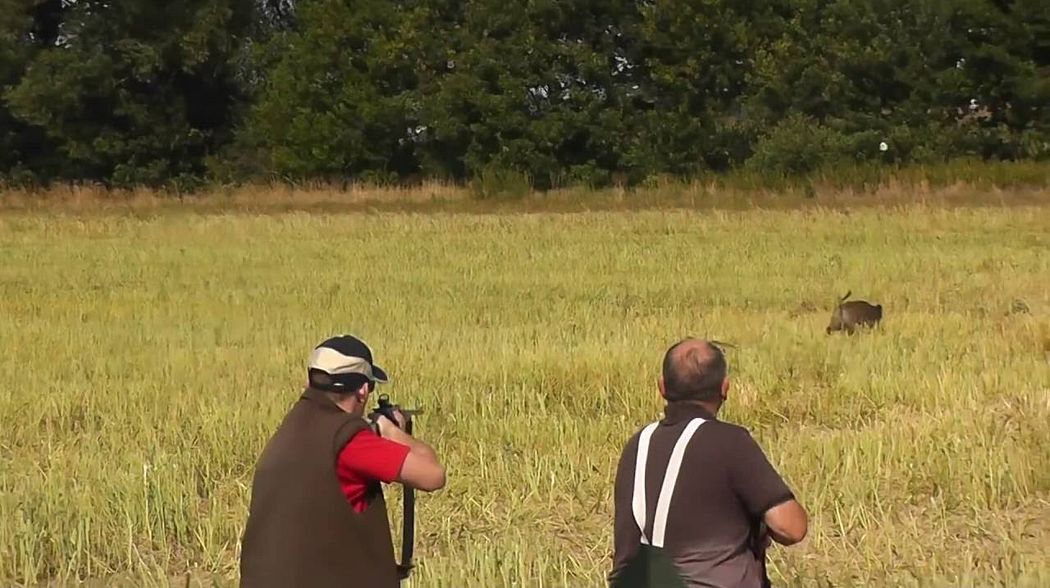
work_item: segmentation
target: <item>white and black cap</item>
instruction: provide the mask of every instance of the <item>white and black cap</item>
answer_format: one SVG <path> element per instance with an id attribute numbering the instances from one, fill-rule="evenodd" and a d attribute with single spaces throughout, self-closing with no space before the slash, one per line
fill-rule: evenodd
<path id="1" fill-rule="evenodd" d="M 387 374 L 380 366 L 375 365 L 371 348 L 361 340 L 351 335 L 342 335 L 325 340 L 313 350 L 308 361 L 308 370 L 311 386 L 319 389 L 335 391 L 346 390 L 350 387 L 359 387 L 365 380 L 375 383 L 387 383 L 389 379 Z"/>

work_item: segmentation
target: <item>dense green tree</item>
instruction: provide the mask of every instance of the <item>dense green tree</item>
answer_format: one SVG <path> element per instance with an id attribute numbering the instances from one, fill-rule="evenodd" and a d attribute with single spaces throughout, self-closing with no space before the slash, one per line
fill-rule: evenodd
<path id="1" fill-rule="evenodd" d="M 203 174 L 205 157 L 229 138 L 231 114 L 240 97 L 232 56 L 238 47 L 238 35 L 250 25 L 255 6 L 246 0 L 186 0 L 163 2 L 132 0 L 121 2 L 81 0 L 65 7 L 44 29 L 47 35 L 59 31 L 56 42 L 36 52 L 21 78 L 4 94 L 9 110 L 22 122 L 43 132 L 62 158 L 60 178 L 96 180 L 121 185 L 192 181 Z"/>
<path id="2" fill-rule="evenodd" d="M 420 148 L 429 169 L 440 168 L 453 177 L 469 177 L 491 168 L 516 170 L 528 175 L 536 186 L 545 187 L 568 182 L 603 183 L 611 171 L 626 167 L 623 129 L 630 124 L 629 104 L 633 75 L 627 67 L 640 18 L 637 3 L 622 1 L 548 0 L 511 4 L 494 0 L 472 2 L 463 11 L 462 25 L 455 29 L 454 53 L 448 58 L 445 72 L 434 77 L 424 96 L 423 121 L 427 131 Z"/>
<path id="3" fill-rule="evenodd" d="M 17 84 L 24 74 L 28 64 L 40 50 L 54 46 L 58 40 L 59 28 L 63 6 L 60 0 L 37 2 L 30 0 L 0 0 L 0 97 L 7 90 Z M 54 152 L 54 147 L 48 140 L 43 130 L 27 124 L 15 116 L 4 101 L 0 99 L 0 180 L 20 182 L 25 181 L 39 181 L 54 173 L 59 164 Z"/>
<path id="4" fill-rule="evenodd" d="M 825 138 L 837 151 L 811 157 L 812 165 L 860 160 L 927 161 L 962 155 L 1010 158 L 1040 155 L 1032 139 L 1048 136 L 1045 74 L 1038 73 L 1037 51 L 1038 17 L 1034 3 L 1023 16 L 987 0 L 922 1 L 900 0 L 799 0 L 784 36 L 759 53 L 746 107 L 752 123 L 766 126 L 771 144 L 755 146 L 762 156 L 755 162 L 771 166 L 776 144 L 787 144 L 783 135 L 799 125 L 790 115 L 807 116 L 809 131 Z M 796 154 L 784 154 L 785 171 L 806 171 Z M 878 148 L 884 141 L 889 149 L 884 153 Z"/>
<path id="5" fill-rule="evenodd" d="M 779 1 L 725 1 L 662 0 L 643 4 L 643 22 L 640 32 L 639 83 L 649 106 L 636 118 L 631 154 L 640 166 L 656 172 L 677 175 L 691 175 L 709 170 L 725 170 L 742 162 L 747 156 L 754 131 L 746 124 L 746 113 L 741 108 L 754 64 L 754 56 L 770 45 L 783 29 L 787 7 Z"/>
<path id="6" fill-rule="evenodd" d="M 416 127 L 414 93 L 419 81 L 417 36 L 430 33 L 419 26 L 428 8 L 421 2 L 416 8 L 385 0 L 318 0 L 298 6 L 295 29 L 275 35 L 272 41 L 274 62 L 249 114 L 238 147 L 253 152 L 242 171 L 257 174 L 271 173 L 293 179 L 357 177 L 367 176 L 378 179 L 416 171 L 411 131 Z"/>
<path id="7" fill-rule="evenodd" d="M 1050 157 L 1050 4 L 1042 0 L 482 0 L 76 0 L 0 0 L 0 178 L 98 180 L 117 185 L 191 183 L 208 179 L 275 177 L 298 180 L 523 177 L 542 188 L 572 183 L 603 184 L 624 176 L 635 182 L 656 174 L 688 176 L 748 166 L 763 173 L 801 173 L 849 162 L 929 162 L 959 156 L 1012 159 Z"/>

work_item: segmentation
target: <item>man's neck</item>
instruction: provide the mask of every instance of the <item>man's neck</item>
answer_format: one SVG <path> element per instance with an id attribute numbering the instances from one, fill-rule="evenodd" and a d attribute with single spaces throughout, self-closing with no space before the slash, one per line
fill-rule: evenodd
<path id="1" fill-rule="evenodd" d="M 700 409 L 716 417 L 721 407 L 721 402 L 690 400 L 682 400 L 684 401 L 679 401 L 668 403 L 667 407 L 671 409 L 672 411 L 676 409 L 681 410 L 687 410 L 690 408 L 695 408 Z"/>
<path id="2" fill-rule="evenodd" d="M 717 416 L 719 411 L 721 407 L 721 403 L 711 402 L 705 402 L 701 401 L 696 404 L 706 410 L 714 416 Z"/>
<path id="3" fill-rule="evenodd" d="M 362 416 L 364 412 L 364 405 L 351 395 L 344 395 L 310 388 L 316 393 L 322 395 L 327 398 L 340 409 L 355 416 Z"/>
<path id="4" fill-rule="evenodd" d="M 340 399 L 333 399 L 340 408 L 346 412 L 355 416 L 362 416 L 364 412 L 364 405 L 356 399 L 351 397 L 352 398 Z"/>

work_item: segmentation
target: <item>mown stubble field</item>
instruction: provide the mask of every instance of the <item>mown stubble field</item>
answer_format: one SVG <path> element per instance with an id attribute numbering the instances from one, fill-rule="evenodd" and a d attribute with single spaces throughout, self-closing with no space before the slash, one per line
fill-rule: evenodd
<path id="1" fill-rule="evenodd" d="M 664 349 L 686 334 L 730 341 L 731 396 L 722 418 L 748 426 L 811 513 L 810 536 L 797 548 L 771 550 L 770 571 L 776 586 L 1046 586 L 1050 576 L 1050 206 L 951 208 L 916 205 L 851 210 L 653 211 L 562 214 L 214 214 L 75 215 L 43 211 L 8 211 L 0 221 L 0 585 L 68 585 L 85 578 L 103 585 L 185 585 L 233 585 L 254 459 L 303 382 L 305 358 L 312 346 L 332 334 L 354 332 L 370 342 L 394 379 L 386 390 L 397 402 L 424 407 L 417 431 L 437 448 L 449 468 L 448 487 L 418 499 L 416 587 L 600 586 L 610 563 L 612 477 L 623 440 L 661 413 L 655 383 Z M 885 305 L 886 317 L 880 330 L 851 338 L 823 333 L 833 305 L 844 292 Z M 400 494 L 390 489 L 395 528 L 399 530 Z"/>

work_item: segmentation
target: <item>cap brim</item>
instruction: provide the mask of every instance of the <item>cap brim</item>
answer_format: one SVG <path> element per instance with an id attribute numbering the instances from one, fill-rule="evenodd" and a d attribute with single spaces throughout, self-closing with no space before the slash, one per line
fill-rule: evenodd
<path id="1" fill-rule="evenodd" d="M 378 366 L 373 364 L 371 368 L 372 372 L 373 379 L 379 383 L 387 383 L 389 380 L 387 373 L 383 369 Z"/>

